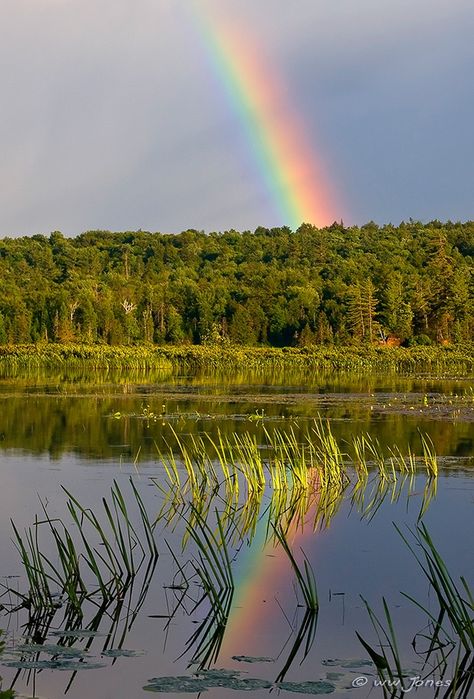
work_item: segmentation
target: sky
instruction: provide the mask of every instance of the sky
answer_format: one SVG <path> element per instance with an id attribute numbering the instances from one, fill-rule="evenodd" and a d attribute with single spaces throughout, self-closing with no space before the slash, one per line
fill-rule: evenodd
<path id="1" fill-rule="evenodd" d="M 67 236 L 93 229 L 177 232 L 190 228 L 208 231 L 297 224 L 299 218 L 320 226 L 342 219 L 346 225 L 414 219 L 474 220 L 474 2 L 468 0 L 237 0 L 0 0 L 0 236 L 19 236 L 60 230 Z M 291 218 L 281 203 L 300 196 L 303 185 L 321 205 L 319 220 L 309 220 L 313 211 L 300 204 Z M 287 137 L 305 167 L 300 179 L 292 179 L 279 135 Z M 272 86 L 272 99 L 261 105 L 268 88 Z M 261 90 L 255 88 L 258 73 Z"/>

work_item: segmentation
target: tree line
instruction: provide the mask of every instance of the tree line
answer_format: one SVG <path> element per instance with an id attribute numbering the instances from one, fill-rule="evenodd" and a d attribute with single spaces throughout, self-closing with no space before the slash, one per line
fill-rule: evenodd
<path id="1" fill-rule="evenodd" d="M 411 220 L 398 226 L 374 224 L 346 227 L 341 222 L 321 229 L 305 223 L 295 232 L 286 227 L 240 232 L 232 230 L 216 233 L 188 230 L 178 234 L 90 231 L 71 239 L 56 231 L 48 235 L 0 239 L 0 343 L 57 342 L 101 342 L 109 344 L 219 343 L 259 344 L 276 346 L 389 342 L 407 345 L 472 341 L 474 334 L 474 222 L 458 223 L 433 221 L 426 224 Z"/>

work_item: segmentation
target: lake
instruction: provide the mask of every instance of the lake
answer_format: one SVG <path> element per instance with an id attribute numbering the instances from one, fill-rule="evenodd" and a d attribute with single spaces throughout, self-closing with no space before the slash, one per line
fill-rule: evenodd
<path id="1" fill-rule="evenodd" d="M 2 564 L 4 652 L 0 659 L 4 690 L 12 685 L 20 697 L 117 699 L 161 695 L 225 697 L 281 695 L 291 697 L 328 693 L 341 697 L 385 696 L 373 659 L 356 634 L 377 653 L 403 665 L 405 686 L 421 697 L 444 696 L 452 677 L 458 639 L 448 618 L 436 639 L 436 651 L 428 652 L 438 609 L 436 596 L 413 552 L 426 564 L 421 527 L 423 523 L 460 591 L 460 576 L 473 581 L 472 517 L 474 500 L 474 380 L 472 376 L 319 374 L 294 370 L 187 374 L 165 370 L 112 372 L 77 368 L 0 373 L 0 552 Z M 10 519 L 14 524 L 33 565 L 25 569 Z M 44 569 L 49 588 L 30 596 L 31 580 L 39 580 Z M 300 483 L 292 459 L 307 465 L 308 483 Z M 304 588 L 314 581 L 317 607 L 311 611 Z M 436 451 L 437 476 L 430 475 L 426 465 Z M 69 595 L 60 587 L 67 570 Z M 436 667 L 441 653 L 446 657 L 446 667 Z M 225 476 L 232 453 L 235 470 Z M 67 556 L 63 544 L 74 546 L 74 555 Z M 258 464 L 250 475 L 243 462 Z M 397 660 L 390 655 L 396 636 Z M 404 694 L 395 683 L 394 696 Z M 31 551 L 41 552 L 35 563 Z"/>

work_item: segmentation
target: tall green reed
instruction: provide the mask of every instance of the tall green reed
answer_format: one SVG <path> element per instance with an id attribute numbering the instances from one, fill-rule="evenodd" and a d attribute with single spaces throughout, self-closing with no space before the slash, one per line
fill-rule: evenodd
<path id="1" fill-rule="evenodd" d="M 303 561 L 303 568 L 298 564 L 292 551 L 285 533 L 281 526 L 273 526 L 274 532 L 277 539 L 288 557 L 295 574 L 298 585 L 303 597 L 306 608 L 311 612 L 317 612 L 319 609 L 319 603 L 316 583 L 314 573 L 308 558 L 302 549 Z"/>
<path id="2" fill-rule="evenodd" d="M 104 601 L 110 600 L 134 578 L 146 559 L 156 561 L 158 552 L 153 533 L 153 526 L 142 499 L 132 480 L 130 480 L 131 500 L 141 523 L 140 530 L 133 524 L 130 509 L 117 482 L 112 486 L 110 500 L 102 498 L 103 516 L 102 521 L 92 509 L 84 506 L 67 490 L 63 489 L 68 496 L 67 507 L 74 529 L 60 519 L 49 517 L 46 506 L 42 503 L 43 519 L 35 518 L 34 525 L 26 528 L 23 536 L 13 522 L 14 542 L 20 554 L 20 558 L 28 580 L 29 590 L 23 597 L 23 605 L 36 609 L 57 607 L 63 597 L 80 614 L 84 599 L 91 600 L 99 591 Z M 50 532 L 51 539 L 40 541 L 40 532 Z"/>
<path id="3" fill-rule="evenodd" d="M 460 577 L 460 585 L 455 582 L 445 562 L 438 551 L 425 525 L 420 522 L 415 531 L 411 531 L 412 542 L 396 527 L 397 531 L 413 555 L 428 582 L 437 602 L 437 609 L 424 605 L 408 594 L 401 593 L 423 613 L 428 623 L 421 633 L 416 633 L 412 642 L 413 649 L 422 662 L 421 672 L 430 677 L 436 672 L 443 678 L 447 678 L 445 697 L 457 697 L 467 699 L 474 683 L 474 598 L 471 588 L 464 577 Z M 363 600 L 377 637 L 378 642 L 376 646 L 370 644 L 357 633 L 357 637 L 373 661 L 382 680 L 390 680 L 393 691 L 390 696 L 401 697 L 405 695 L 408 673 L 404 668 L 394 623 L 388 604 L 384 597 L 383 602 L 384 620 L 379 619 L 367 600 Z M 418 649 L 419 639 L 424 640 L 424 648 Z"/>

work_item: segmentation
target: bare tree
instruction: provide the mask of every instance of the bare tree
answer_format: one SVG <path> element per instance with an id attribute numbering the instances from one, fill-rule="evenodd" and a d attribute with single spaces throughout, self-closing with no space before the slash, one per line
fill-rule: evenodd
<path id="1" fill-rule="evenodd" d="M 127 315 L 128 315 L 133 312 L 136 308 L 136 304 L 126 299 L 124 299 L 121 304 L 126 314 Z"/>
<path id="2" fill-rule="evenodd" d="M 73 322 L 74 316 L 76 311 L 79 306 L 79 302 L 77 301 L 73 301 L 69 306 L 69 312 L 71 325 Z"/>

